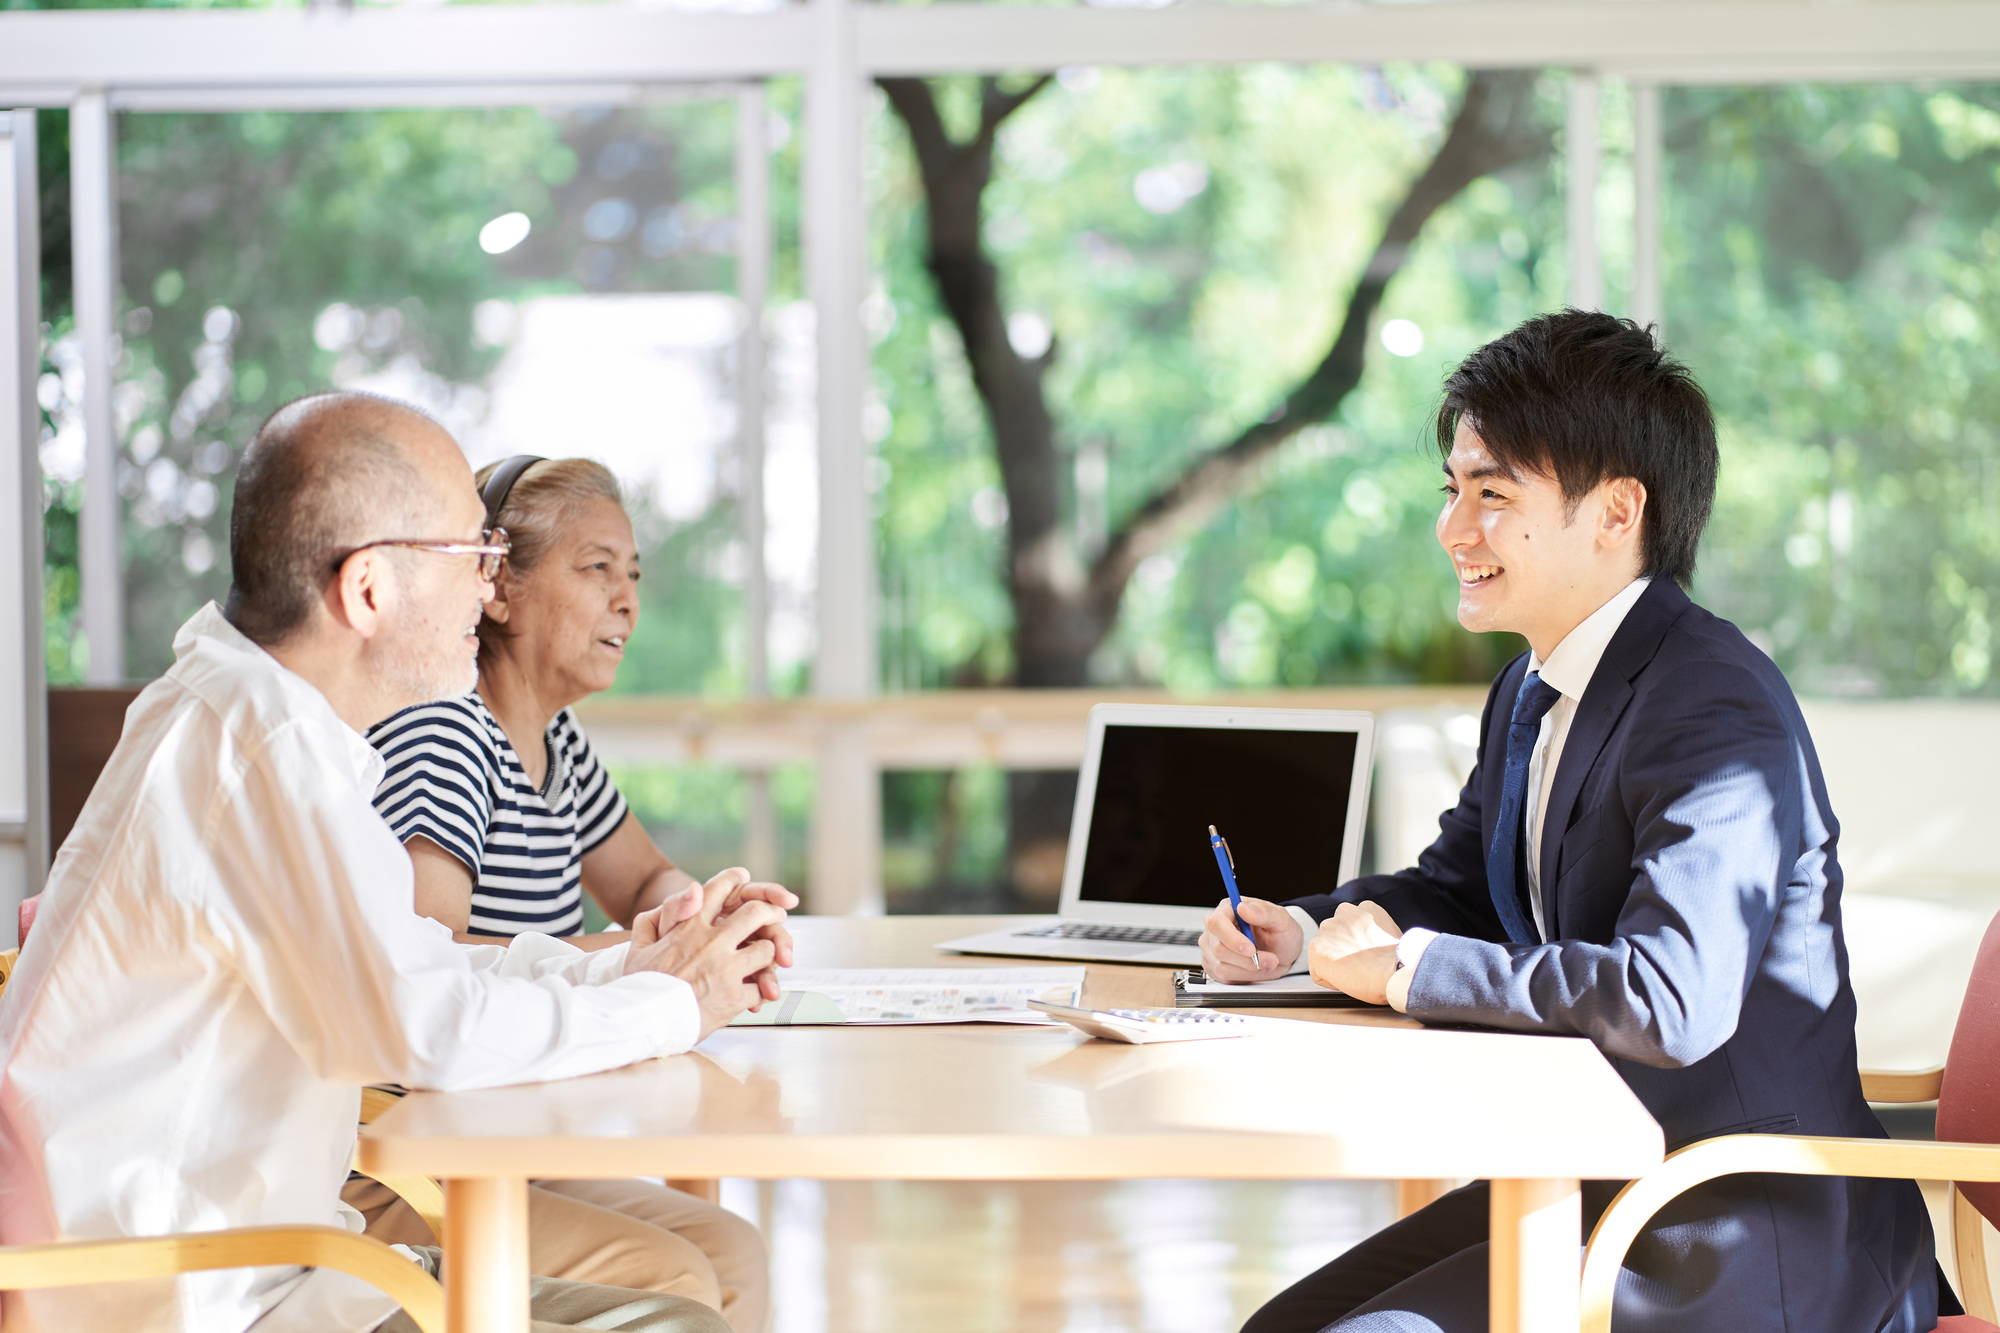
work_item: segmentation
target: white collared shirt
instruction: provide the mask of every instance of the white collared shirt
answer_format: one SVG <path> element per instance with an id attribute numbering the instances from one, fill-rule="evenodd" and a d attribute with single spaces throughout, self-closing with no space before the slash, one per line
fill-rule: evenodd
<path id="1" fill-rule="evenodd" d="M 318 691 L 235 630 L 211 603 L 179 631 L 175 666 L 132 704 L 119 745 L 56 860 L 32 937 L 0 1002 L 0 1243 L 16 1244 L 292 1224 L 362 1226 L 338 1198 L 354 1147 L 361 1085 L 386 1081 L 435 1090 L 473 1088 L 580 1075 L 687 1048 L 699 1036 L 699 1006 L 685 982 L 655 973 L 621 977 L 625 946 L 587 953 L 542 935 L 522 935 L 509 947 L 456 945 L 445 927 L 414 914 L 411 859 L 370 805 L 382 761 Z M 394 1307 L 377 1289 L 331 1270 L 269 1267 L 5 1295 L 8 1333 L 109 1329 L 348 1333 L 374 1328 Z"/>
<path id="2" fill-rule="evenodd" d="M 1612 638 L 1651 580 L 1638 577 L 1568 633 L 1543 664 L 1531 653 L 1529 669 L 1562 695 L 1543 718 L 1529 767 L 1528 784 L 1536 799 L 1527 808 L 1523 833 L 1528 894 L 1537 933 L 1545 942 L 1548 938 L 1540 882 L 1541 833 L 1555 776 L 1574 714 Z"/>

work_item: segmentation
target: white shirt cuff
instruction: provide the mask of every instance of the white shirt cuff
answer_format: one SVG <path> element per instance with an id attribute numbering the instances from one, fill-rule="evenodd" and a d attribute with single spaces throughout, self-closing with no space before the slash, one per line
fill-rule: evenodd
<path id="1" fill-rule="evenodd" d="M 1425 928 L 1415 927 L 1404 932 L 1397 945 L 1397 961 L 1400 969 L 1414 970 L 1428 944 L 1438 936 L 1439 932 Z"/>
<path id="2" fill-rule="evenodd" d="M 502 953 L 498 971 L 537 978 L 555 976 L 575 986 L 612 987 L 646 996 L 645 1007 L 657 1025 L 655 1055 L 672 1055 L 688 1050 L 700 1039 L 701 1013 L 693 989 L 680 977 L 654 972 L 638 972 L 626 977 L 624 968 L 630 948 L 629 941 L 595 951 L 580 950 L 565 940 L 526 932 L 514 938 Z"/>
<path id="3" fill-rule="evenodd" d="M 1291 970 L 1295 972 L 1307 970 L 1307 947 L 1318 931 L 1320 925 L 1303 908 L 1288 905 L 1285 909 L 1302 930 L 1301 948 L 1298 955 L 1291 965 Z"/>
<path id="4" fill-rule="evenodd" d="M 1439 932 L 1419 927 L 1413 927 L 1402 935 L 1398 942 L 1396 952 L 1398 967 L 1386 987 L 1386 999 L 1391 1008 L 1399 1012 L 1407 1012 L 1408 994 L 1416 967 L 1429 943 L 1436 938 Z"/>

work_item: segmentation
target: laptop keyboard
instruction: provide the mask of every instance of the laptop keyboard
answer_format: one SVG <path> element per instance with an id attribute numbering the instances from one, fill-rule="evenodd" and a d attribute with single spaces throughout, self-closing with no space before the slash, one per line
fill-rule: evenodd
<path id="1" fill-rule="evenodd" d="M 1103 923 L 1061 922 L 1047 926 L 1015 932 L 1017 936 L 1075 939 L 1169 946 L 1199 946 L 1200 930 L 1142 927 Z"/>

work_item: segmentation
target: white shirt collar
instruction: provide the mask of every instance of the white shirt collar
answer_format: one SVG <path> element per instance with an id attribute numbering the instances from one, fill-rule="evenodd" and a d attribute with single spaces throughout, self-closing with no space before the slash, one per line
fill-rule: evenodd
<path id="1" fill-rule="evenodd" d="M 1570 631 L 1543 663 L 1531 652 L 1529 670 L 1539 672 L 1542 680 L 1570 699 L 1580 702 L 1606 649 L 1632 607 L 1650 584 L 1650 578 L 1635 579 Z"/>
<path id="2" fill-rule="evenodd" d="M 293 708 L 302 709 L 305 717 L 336 735 L 352 764 L 356 781 L 364 791 L 372 793 L 381 780 L 386 762 L 368 741 L 345 722 L 318 688 L 295 674 L 231 623 L 215 602 L 208 602 L 180 627 L 172 644 L 178 664 L 187 661 L 205 647 L 224 656 L 232 678 L 239 682 L 267 674 L 286 693 Z"/>

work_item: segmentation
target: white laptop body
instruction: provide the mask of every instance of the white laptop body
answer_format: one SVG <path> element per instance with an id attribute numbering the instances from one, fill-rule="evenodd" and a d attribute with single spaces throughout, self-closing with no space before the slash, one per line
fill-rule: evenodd
<path id="1" fill-rule="evenodd" d="M 1279 901 L 1330 890 L 1359 873 L 1376 719 L 1366 712 L 1165 705 L 1100 704 L 1092 709 L 1065 862 L 1058 916 L 940 943 L 944 951 L 1189 967 L 1200 965 L 1198 939 L 1205 916 L 1227 895 L 1206 834 L 1211 823 L 1228 841 L 1242 895 Z"/>

